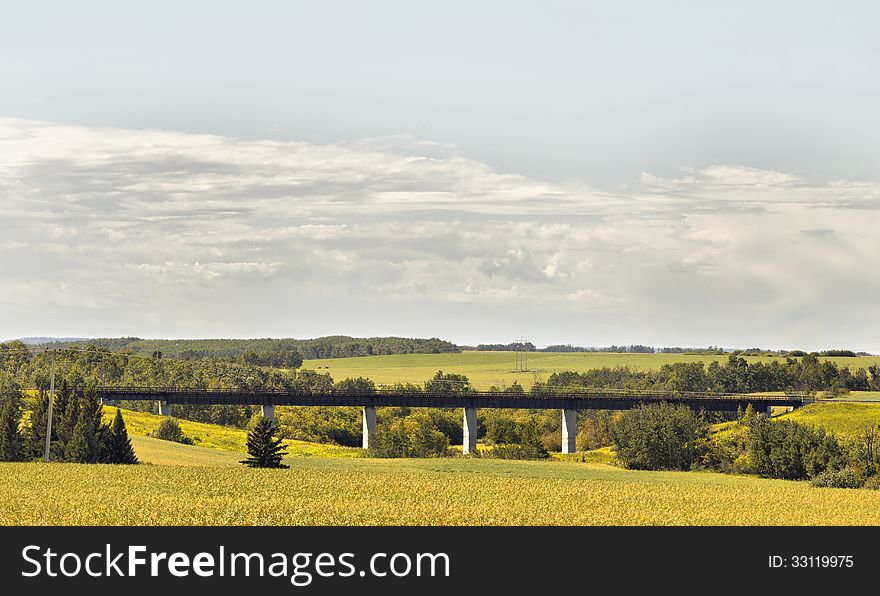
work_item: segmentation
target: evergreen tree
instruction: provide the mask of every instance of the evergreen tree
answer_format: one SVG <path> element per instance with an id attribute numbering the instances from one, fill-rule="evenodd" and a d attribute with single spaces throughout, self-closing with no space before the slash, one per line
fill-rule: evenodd
<path id="1" fill-rule="evenodd" d="M 12 376 L 4 373 L 0 378 L 0 461 L 24 461 L 26 457 L 25 443 L 20 428 L 22 415 L 21 400 L 21 391 L 19 386 L 14 380 Z"/>
<path id="2" fill-rule="evenodd" d="M 248 434 L 247 440 L 248 458 L 240 462 L 250 467 L 265 468 L 288 468 L 289 466 L 281 463 L 286 449 L 282 444 L 282 438 L 275 436 L 275 426 L 273 420 L 266 418 L 260 418 L 256 425 Z"/>
<path id="3" fill-rule="evenodd" d="M 65 459 L 68 444 L 72 438 L 79 414 L 79 406 L 78 401 L 66 379 L 61 382 L 56 394 L 53 415 L 53 431 L 52 456 L 56 459 Z"/>
<path id="4" fill-rule="evenodd" d="M 138 460 L 135 454 L 129 438 L 121 410 L 117 409 L 116 415 L 111 428 L 106 450 L 107 454 L 105 461 L 108 463 L 125 464 L 137 464 Z"/>
<path id="5" fill-rule="evenodd" d="M 42 458 L 44 454 L 45 450 L 46 429 L 47 425 L 49 400 L 48 393 L 44 390 L 40 390 L 39 398 L 31 416 L 30 425 L 27 435 L 28 451 L 31 458 Z"/>
<path id="6" fill-rule="evenodd" d="M 104 447 L 101 440 L 105 438 L 105 433 L 102 433 L 102 406 L 96 397 L 88 391 L 74 401 L 75 407 L 78 411 L 76 415 L 76 422 L 70 439 L 65 446 L 64 459 L 79 463 L 95 463 L 99 461 Z"/>

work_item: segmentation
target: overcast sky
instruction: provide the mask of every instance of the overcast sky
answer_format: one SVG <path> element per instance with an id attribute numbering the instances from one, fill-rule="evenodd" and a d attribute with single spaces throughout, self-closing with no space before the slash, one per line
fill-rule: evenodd
<path id="1" fill-rule="evenodd" d="M 309 337 L 328 334 L 438 336 L 462 343 L 509 341 L 522 335 L 536 343 L 698 345 L 865 349 L 880 352 L 880 274 L 880 79 L 877 75 L 880 10 L 871 2 L 178 2 L 33 2 L 4 5 L 0 33 L 0 336 Z"/>

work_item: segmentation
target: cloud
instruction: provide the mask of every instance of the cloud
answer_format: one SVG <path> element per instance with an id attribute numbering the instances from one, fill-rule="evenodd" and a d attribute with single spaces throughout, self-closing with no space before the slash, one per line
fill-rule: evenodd
<path id="1" fill-rule="evenodd" d="M 498 338 L 527 331 L 536 341 L 592 344 L 633 342 L 789 345 L 830 342 L 868 347 L 878 329 L 865 324 L 880 291 L 880 281 L 867 272 L 876 255 L 880 186 L 858 181 L 812 182 L 800 175 L 727 164 L 685 169 L 673 178 L 644 174 L 638 186 L 618 193 L 571 184 L 551 184 L 494 169 L 456 154 L 455 148 L 407 138 L 370 139 L 330 145 L 241 139 L 160 131 L 90 128 L 0 118 L 0 273 L 5 281 L 0 300 L 0 335 L 138 334 L 143 336 L 308 335 L 336 332 L 449 336 L 464 341 Z M 841 324 L 836 309 L 847 287 L 848 314 L 861 323 Z"/>

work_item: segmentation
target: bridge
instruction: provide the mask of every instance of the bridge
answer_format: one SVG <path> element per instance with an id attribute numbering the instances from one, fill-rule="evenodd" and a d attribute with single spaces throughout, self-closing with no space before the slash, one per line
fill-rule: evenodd
<path id="1" fill-rule="evenodd" d="M 704 392 L 687 392 L 596 389 L 519 394 L 474 391 L 412 392 L 391 390 L 314 392 L 310 391 L 254 391 L 235 389 L 188 389 L 169 387 L 106 387 L 97 389 L 97 396 L 107 405 L 119 400 L 157 401 L 160 416 L 170 415 L 170 404 L 203 405 L 260 405 L 263 417 L 274 418 L 275 406 L 314 406 L 361 407 L 363 419 L 363 448 L 369 448 L 376 434 L 376 407 L 400 407 L 463 408 L 463 454 L 471 453 L 476 449 L 477 429 L 477 408 L 540 409 L 557 409 L 562 411 L 562 453 L 575 453 L 576 417 L 578 410 L 628 410 L 644 404 L 659 403 L 681 404 L 697 410 L 734 412 L 751 406 L 756 411 L 769 413 L 773 407 L 784 407 L 792 410 L 810 401 L 806 395 L 771 396 L 750 394 L 731 394 Z"/>

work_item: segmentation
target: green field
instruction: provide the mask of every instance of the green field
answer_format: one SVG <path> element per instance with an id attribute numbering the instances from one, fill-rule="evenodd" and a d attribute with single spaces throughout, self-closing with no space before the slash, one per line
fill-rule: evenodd
<path id="1" fill-rule="evenodd" d="M 466 351 L 461 353 L 437 354 L 414 354 L 307 360 L 303 364 L 303 368 L 329 373 L 336 380 L 352 377 L 369 377 L 378 385 L 401 383 L 421 384 L 440 370 L 446 373 L 455 373 L 467 375 L 476 389 L 484 390 L 494 385 L 498 386 L 511 385 L 515 381 L 527 388 L 537 380 L 546 380 L 552 372 L 581 371 L 596 368 L 622 366 L 640 370 L 656 370 L 666 363 L 703 361 L 707 365 L 713 361 L 725 362 L 729 356 L 672 354 L 600 353 L 554 353 L 536 352 L 528 354 L 529 372 L 515 373 L 515 354 L 511 352 L 490 352 Z M 832 357 L 826 359 L 851 368 L 865 368 L 871 365 L 880 365 L 880 356 L 851 358 Z M 771 362 L 781 358 L 770 356 L 745 356 L 748 362 Z"/>
<path id="2" fill-rule="evenodd" d="M 880 491 L 813 488 L 807 483 L 698 472 L 641 472 L 624 470 L 601 464 L 564 462 L 523 462 L 453 458 L 430 460 L 399 460 L 298 458 L 290 470 L 254 470 L 242 467 L 126 466 L 62 464 L 0 464 L 2 478 L 0 524 L 221 525 L 397 525 L 513 525 L 524 524 L 601 525 L 782 524 L 809 525 L 880 524 Z"/>

